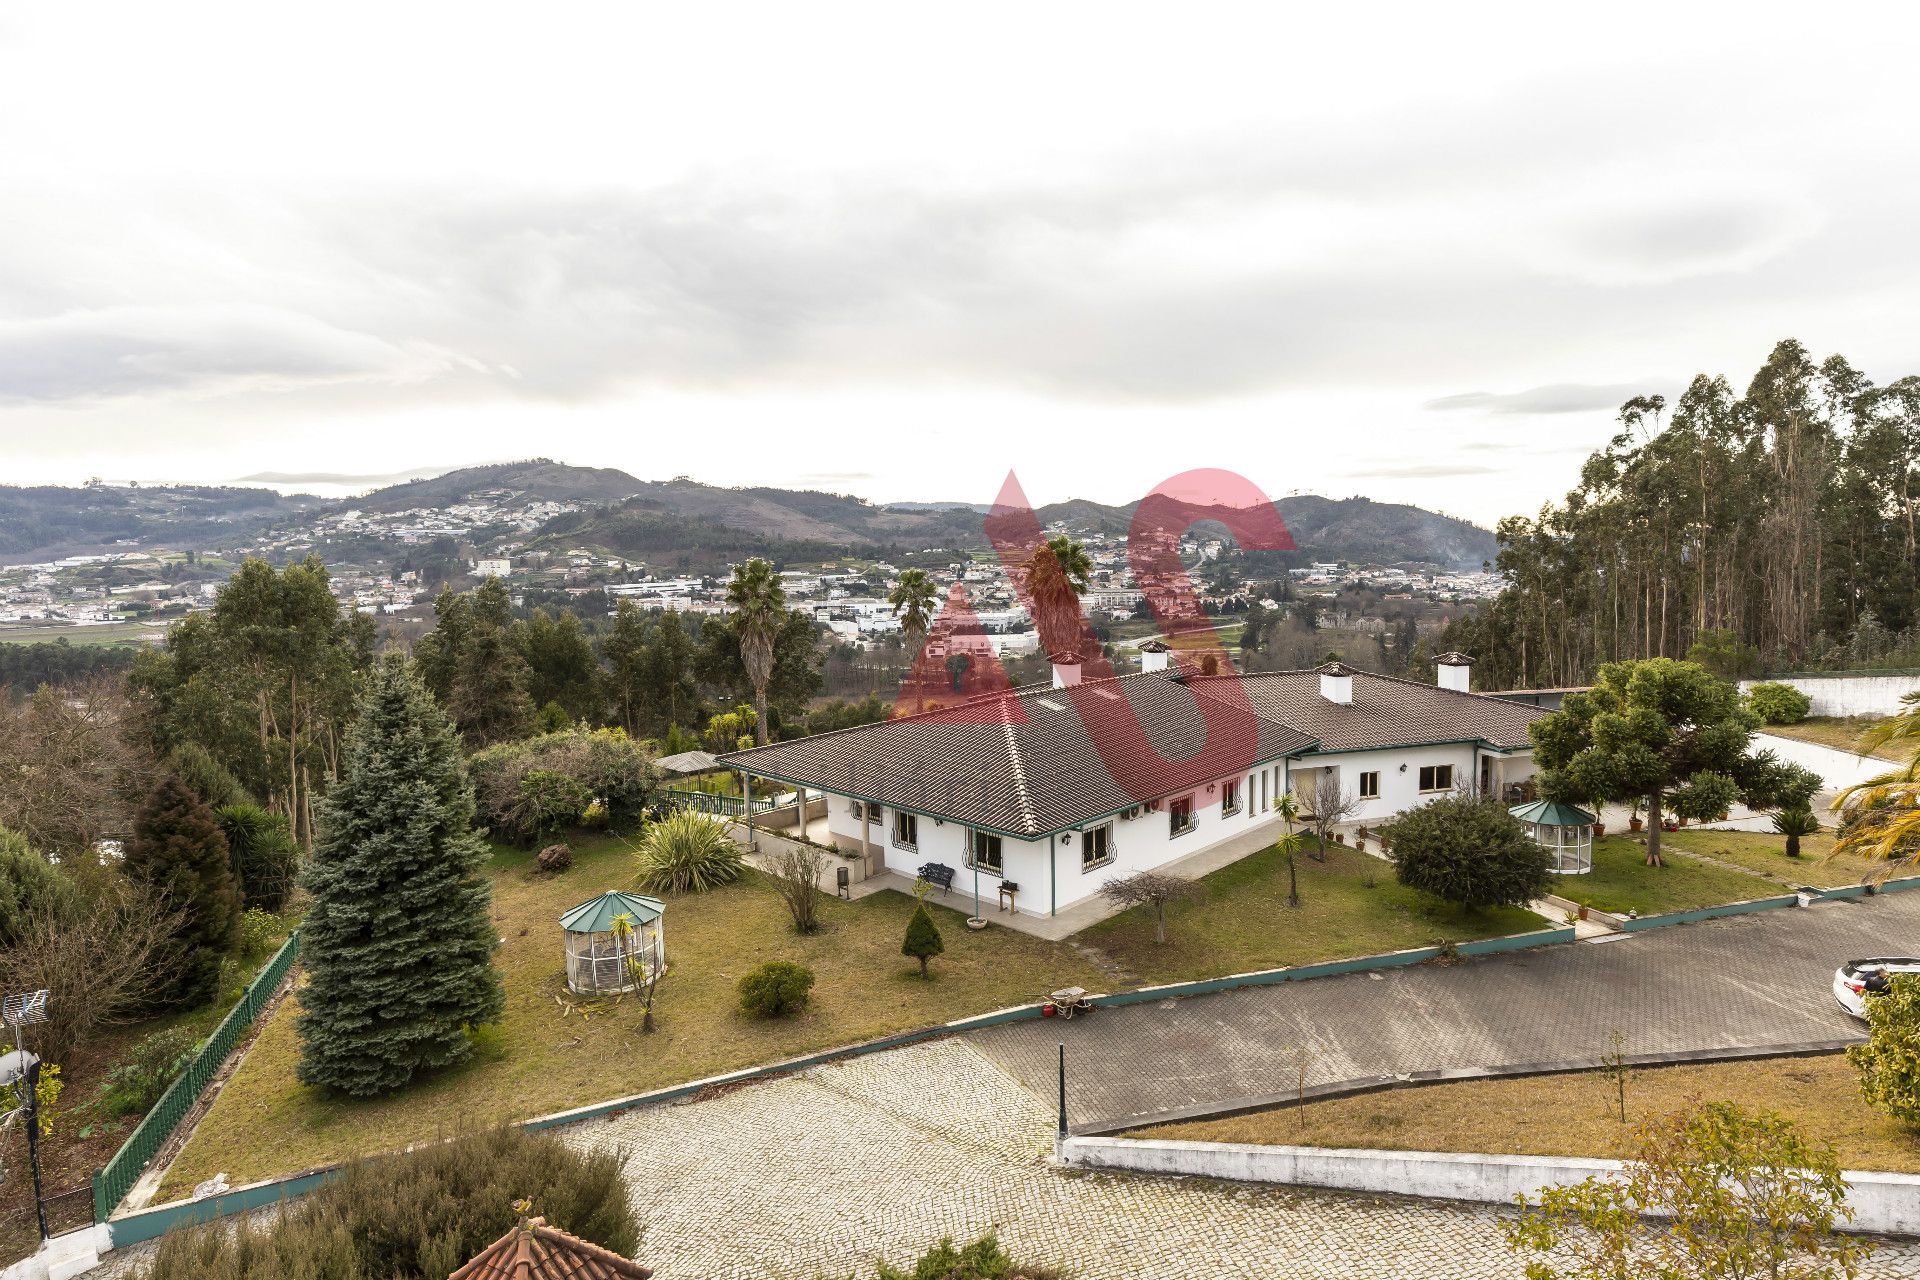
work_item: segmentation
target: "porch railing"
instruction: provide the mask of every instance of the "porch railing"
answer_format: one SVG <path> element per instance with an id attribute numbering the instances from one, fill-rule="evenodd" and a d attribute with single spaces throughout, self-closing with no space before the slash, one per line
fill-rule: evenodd
<path id="1" fill-rule="evenodd" d="M 742 817 L 747 813 L 746 800 L 742 796 L 676 789 L 661 789 L 655 793 L 663 803 L 679 808 L 731 817 Z M 780 801 L 770 796 L 755 796 L 752 800 L 752 811 L 757 814 L 776 808 Z"/>

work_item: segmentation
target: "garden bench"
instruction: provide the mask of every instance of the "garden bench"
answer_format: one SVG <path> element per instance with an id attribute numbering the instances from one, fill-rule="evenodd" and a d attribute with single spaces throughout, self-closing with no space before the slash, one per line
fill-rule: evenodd
<path id="1" fill-rule="evenodd" d="M 930 884 L 937 886 L 944 894 L 950 892 L 956 874 L 952 867 L 936 862 L 920 865 L 917 871 L 918 877 Z"/>

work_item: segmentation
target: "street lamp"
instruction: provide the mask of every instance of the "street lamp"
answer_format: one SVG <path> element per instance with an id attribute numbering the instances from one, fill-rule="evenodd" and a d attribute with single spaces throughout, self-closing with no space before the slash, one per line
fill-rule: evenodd
<path id="1" fill-rule="evenodd" d="M 0 1088 L 13 1087 L 20 1102 L 19 1111 L 25 1115 L 39 1237 L 44 1242 L 50 1235 L 45 1212 L 38 1149 L 38 1113 L 37 1090 L 42 1060 L 25 1048 L 21 1030 L 23 1025 L 46 1022 L 48 990 L 44 990 L 0 999 L 0 1017 L 11 1029 L 15 1048 L 0 1058 Z"/>

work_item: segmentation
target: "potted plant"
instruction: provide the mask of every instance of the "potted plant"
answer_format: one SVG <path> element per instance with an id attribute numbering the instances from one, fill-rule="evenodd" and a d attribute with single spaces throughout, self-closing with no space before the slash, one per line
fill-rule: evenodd
<path id="1" fill-rule="evenodd" d="M 1605 822 L 1597 820 L 1592 825 L 1592 833 L 1593 839 L 1598 840 L 1604 837 L 1605 831 Z"/>
<path id="2" fill-rule="evenodd" d="M 1366 840 L 1364 837 L 1365 833 L 1363 831 L 1356 836 L 1354 844 L 1356 851 L 1362 853 L 1366 852 Z"/>
<path id="3" fill-rule="evenodd" d="M 1644 800 L 1637 798 L 1633 801 L 1630 813 L 1629 824 L 1630 832 L 1637 833 L 1642 831 L 1644 824 L 1642 815 L 1644 808 Z"/>

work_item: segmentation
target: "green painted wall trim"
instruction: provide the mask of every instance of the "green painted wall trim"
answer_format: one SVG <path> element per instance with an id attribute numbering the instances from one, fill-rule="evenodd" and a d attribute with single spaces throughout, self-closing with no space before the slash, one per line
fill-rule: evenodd
<path id="1" fill-rule="evenodd" d="M 1902 891 L 1912 889 L 1920 889 L 1920 876 L 1914 876 L 1888 880 L 1876 886 L 1875 891 L 1881 893 Z"/>
<path id="2" fill-rule="evenodd" d="M 1624 919 L 1621 926 L 1623 931 L 1636 932 L 1672 925 L 1788 907 L 1797 907 L 1799 900 L 1797 894 L 1725 904 L 1651 916 Z"/>
<path id="3" fill-rule="evenodd" d="M 247 1212 L 304 1194 L 336 1176 L 344 1166 L 334 1165 L 281 1179 L 247 1185 L 222 1195 L 195 1201 L 178 1201 L 111 1219 L 107 1224 L 114 1248 L 118 1249 L 153 1239 L 176 1228 L 205 1223 L 231 1214 Z"/>

